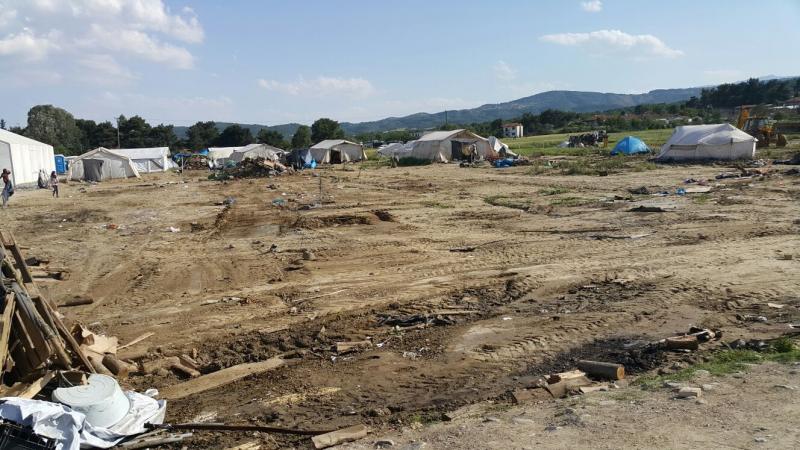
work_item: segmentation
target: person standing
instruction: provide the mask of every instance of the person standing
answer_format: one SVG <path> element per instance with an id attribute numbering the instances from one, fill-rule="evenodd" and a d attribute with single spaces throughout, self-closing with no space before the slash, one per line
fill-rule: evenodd
<path id="1" fill-rule="evenodd" d="M 59 198 L 59 182 L 58 177 L 56 171 L 52 171 L 50 177 L 50 185 L 53 191 L 52 196 L 56 198 Z"/>
<path id="2" fill-rule="evenodd" d="M 2 179 L 4 183 L 2 194 L 2 207 L 4 210 L 7 206 L 9 198 L 13 195 L 14 191 L 13 183 L 10 177 L 11 173 L 6 167 L 2 171 Z"/>

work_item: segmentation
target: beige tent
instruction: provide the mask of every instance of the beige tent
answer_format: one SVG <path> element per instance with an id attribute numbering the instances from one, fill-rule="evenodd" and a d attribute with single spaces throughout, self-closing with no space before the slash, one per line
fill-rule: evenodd
<path id="1" fill-rule="evenodd" d="M 238 163 L 246 159 L 254 159 L 259 157 L 273 161 L 278 161 L 279 157 L 278 156 L 281 149 L 265 144 L 251 144 L 234 151 L 230 156 L 229 159 L 234 162 Z"/>
<path id="2" fill-rule="evenodd" d="M 363 146 L 352 142 L 339 139 L 341 140 L 324 140 L 313 146 L 309 150 L 312 156 L 317 163 L 328 163 L 335 164 L 347 162 L 358 161 L 367 159 Z"/>
<path id="3" fill-rule="evenodd" d="M 130 158 L 126 156 L 107 149 L 102 146 L 96 149 L 83 154 L 79 156 L 70 162 L 67 178 L 71 180 L 102 181 L 118 178 L 140 177 L 139 173 L 136 166 Z"/>
<path id="4" fill-rule="evenodd" d="M 462 129 L 449 131 L 435 131 L 422 136 L 421 138 L 414 142 L 412 149 L 406 156 L 440 162 L 447 162 L 454 160 L 462 159 L 465 151 L 469 152 L 473 145 L 478 157 L 483 158 L 496 154 L 488 140 L 472 132 Z"/>

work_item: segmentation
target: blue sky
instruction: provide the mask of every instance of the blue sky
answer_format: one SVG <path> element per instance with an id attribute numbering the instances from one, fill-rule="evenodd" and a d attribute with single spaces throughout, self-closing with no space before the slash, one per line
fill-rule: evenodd
<path id="1" fill-rule="evenodd" d="M 800 0 L 762 0 L 757 9 L 766 12 L 753 18 L 753 1 L 722 0 L 694 1 L 589 0 L 517 1 L 320 0 L 288 1 L 56 0 L 0 0 L 0 116 L 11 125 L 24 124 L 28 108 L 36 104 L 53 103 L 84 119 L 110 120 L 120 114 L 140 115 L 152 123 L 186 125 L 202 120 L 271 124 L 291 122 L 309 123 L 322 116 L 342 121 L 363 121 L 413 113 L 465 108 L 509 100 L 552 89 L 637 93 L 659 88 L 700 86 L 771 74 L 800 76 L 800 61 L 790 54 L 800 41 Z"/>

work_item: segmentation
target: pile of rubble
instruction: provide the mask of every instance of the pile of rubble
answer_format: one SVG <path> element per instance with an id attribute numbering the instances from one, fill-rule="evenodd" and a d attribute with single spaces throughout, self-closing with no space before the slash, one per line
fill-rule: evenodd
<path id="1" fill-rule="evenodd" d="M 209 170 L 209 161 L 207 156 L 198 154 L 185 157 L 181 162 L 181 166 L 183 170 Z"/>
<path id="2" fill-rule="evenodd" d="M 261 157 L 244 159 L 239 163 L 232 167 L 226 168 L 213 176 L 216 179 L 241 178 L 255 178 L 276 176 L 285 173 L 290 173 L 292 169 L 276 161 L 272 161 Z"/>

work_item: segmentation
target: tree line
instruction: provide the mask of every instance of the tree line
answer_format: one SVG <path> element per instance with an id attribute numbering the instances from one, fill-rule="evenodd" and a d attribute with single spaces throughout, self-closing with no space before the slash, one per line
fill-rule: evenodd
<path id="1" fill-rule="evenodd" d="M 703 89 L 699 98 L 694 97 L 687 102 L 688 106 L 701 107 L 725 107 L 729 108 L 744 105 L 773 104 L 782 102 L 794 96 L 800 96 L 800 78 L 782 79 L 777 79 L 762 81 L 756 78 L 751 78 L 744 82 L 722 84 L 713 88 Z"/>
<path id="2" fill-rule="evenodd" d="M 183 150 L 198 150 L 210 147 L 232 147 L 260 143 L 283 149 L 308 148 L 314 143 L 327 139 L 343 139 L 345 135 L 338 122 L 328 118 L 321 118 L 314 122 L 311 127 L 303 125 L 299 127 L 288 142 L 279 131 L 263 128 L 254 136 L 250 129 L 234 123 L 220 131 L 213 121 L 200 121 L 187 128 L 185 139 L 179 139 L 175 133 L 173 125 L 158 124 L 154 126 L 138 115 L 127 117 L 120 115 L 115 124 L 110 121 L 96 122 L 92 120 L 76 118 L 66 110 L 52 105 L 36 105 L 28 111 L 26 127 L 12 127 L 8 130 L 51 145 L 57 153 L 68 155 L 79 155 L 98 147 L 119 148 L 169 147 L 173 152 Z M 0 118 L 0 128 L 5 129 L 6 121 Z"/>

